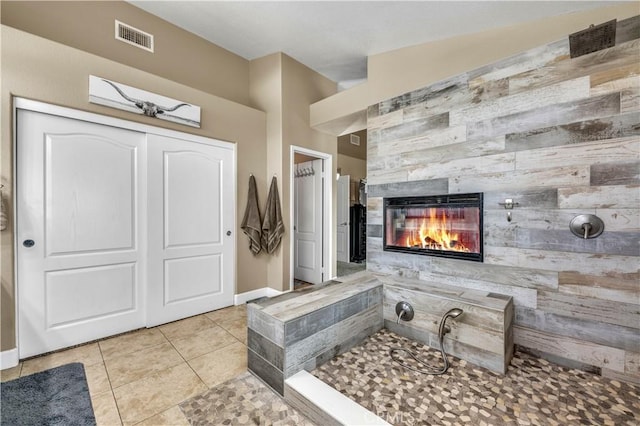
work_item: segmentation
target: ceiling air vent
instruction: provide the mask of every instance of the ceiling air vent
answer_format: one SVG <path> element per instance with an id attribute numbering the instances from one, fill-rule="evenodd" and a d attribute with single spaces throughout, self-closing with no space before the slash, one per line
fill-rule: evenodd
<path id="1" fill-rule="evenodd" d="M 153 35 L 140 30 L 117 20 L 115 22 L 115 38 L 126 43 L 139 47 L 150 52 L 154 51 Z"/>
<path id="2" fill-rule="evenodd" d="M 350 134 L 350 143 L 353 145 L 360 146 L 360 136 L 352 134 L 351 136 Z"/>

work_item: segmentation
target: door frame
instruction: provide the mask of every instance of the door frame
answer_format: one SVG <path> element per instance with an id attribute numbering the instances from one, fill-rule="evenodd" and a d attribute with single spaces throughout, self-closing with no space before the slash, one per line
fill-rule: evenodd
<path id="1" fill-rule="evenodd" d="M 291 229 L 295 220 L 294 213 L 295 199 L 294 201 L 295 157 L 296 153 L 307 155 L 323 160 L 323 171 L 324 175 L 323 184 L 323 203 L 322 222 L 323 230 L 322 234 L 323 250 L 323 272 L 325 281 L 334 278 L 333 263 L 333 246 L 334 242 L 332 237 L 333 221 L 333 157 L 329 154 L 298 146 L 290 145 L 290 162 L 289 166 L 290 174 L 289 178 L 290 198 L 289 203 L 290 209 L 289 214 Z M 295 250 L 294 252 L 295 239 L 292 234 L 290 241 L 290 284 L 289 289 L 291 292 L 294 288 L 294 282 Z"/>
<path id="2" fill-rule="evenodd" d="M 17 131 L 17 110 L 25 110 L 73 119 L 150 134 L 182 139 L 197 143 L 229 149 L 232 148 L 233 198 L 233 214 L 231 220 L 231 229 L 236 230 L 237 216 L 237 143 L 197 135 L 190 133 L 158 127 L 141 123 L 80 110 L 46 103 L 15 96 L 13 96 L 11 109 L 13 116 L 12 121 L 13 157 L 12 192 L 14 199 L 17 199 L 17 170 L 18 166 L 17 149 L 18 138 Z M 19 295 L 20 289 L 18 272 L 19 244 L 17 231 L 19 219 L 17 205 L 14 201 L 12 211 L 14 222 L 13 248 L 14 252 L 13 270 L 14 286 L 15 336 L 17 357 L 19 361 Z M 238 233 L 234 232 L 232 242 L 234 246 L 233 269 L 233 293 L 237 295 L 237 241 Z M 146 305 L 146 287 L 144 299 Z"/>

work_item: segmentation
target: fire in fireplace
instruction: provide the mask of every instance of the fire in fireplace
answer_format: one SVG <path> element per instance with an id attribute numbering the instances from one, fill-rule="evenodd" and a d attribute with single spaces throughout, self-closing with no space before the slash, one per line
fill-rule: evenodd
<path id="1" fill-rule="evenodd" d="M 389 198 L 384 198 L 384 250 L 469 260 L 483 262 L 483 234 L 482 221 L 483 193 L 473 193 L 471 194 L 453 194 L 433 196 Z"/>

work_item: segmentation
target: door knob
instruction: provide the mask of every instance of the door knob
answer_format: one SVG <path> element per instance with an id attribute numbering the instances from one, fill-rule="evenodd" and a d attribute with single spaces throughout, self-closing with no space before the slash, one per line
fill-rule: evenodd
<path id="1" fill-rule="evenodd" d="M 226 233 L 227 236 L 230 236 L 232 233 L 229 229 Z"/>
<path id="2" fill-rule="evenodd" d="M 30 248 L 34 246 L 35 244 L 34 240 L 28 239 L 27 239 L 23 241 L 23 246 L 27 248 Z"/>

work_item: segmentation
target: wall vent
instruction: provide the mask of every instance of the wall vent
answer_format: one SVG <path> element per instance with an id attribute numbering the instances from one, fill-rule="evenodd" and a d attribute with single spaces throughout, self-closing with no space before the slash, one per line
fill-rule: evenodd
<path id="1" fill-rule="evenodd" d="M 353 145 L 360 146 L 360 136 L 352 134 L 351 136 L 350 134 L 350 143 Z"/>
<path id="2" fill-rule="evenodd" d="M 150 52 L 154 52 L 154 36 L 122 22 L 115 20 L 115 38 L 126 43 L 139 47 Z"/>

